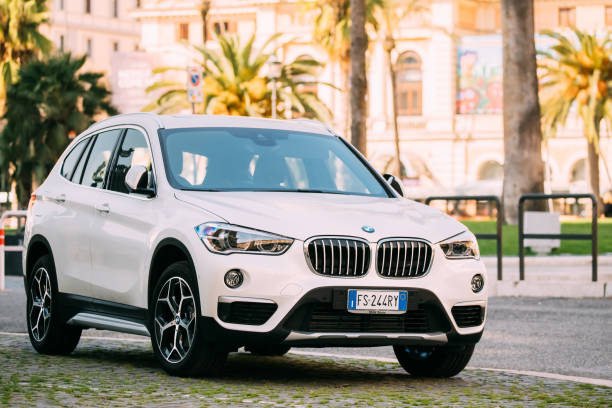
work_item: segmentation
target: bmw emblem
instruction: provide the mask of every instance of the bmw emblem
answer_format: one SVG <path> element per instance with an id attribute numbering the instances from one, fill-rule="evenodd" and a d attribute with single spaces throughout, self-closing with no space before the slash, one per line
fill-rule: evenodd
<path id="1" fill-rule="evenodd" d="M 372 233 L 376 231 L 375 230 L 374 227 L 369 226 L 365 225 L 361 228 L 364 232 L 368 233 Z"/>

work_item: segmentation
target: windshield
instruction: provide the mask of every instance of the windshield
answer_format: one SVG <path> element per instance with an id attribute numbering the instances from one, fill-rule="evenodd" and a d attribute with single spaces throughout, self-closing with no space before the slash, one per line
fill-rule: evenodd
<path id="1" fill-rule="evenodd" d="M 204 191 L 276 191 L 351 194 L 384 197 L 390 196 L 371 170 L 338 138 L 302 132 L 252 128 L 188 128 L 184 129 L 160 129 L 160 136 L 166 170 L 170 184 L 177 189 Z"/>

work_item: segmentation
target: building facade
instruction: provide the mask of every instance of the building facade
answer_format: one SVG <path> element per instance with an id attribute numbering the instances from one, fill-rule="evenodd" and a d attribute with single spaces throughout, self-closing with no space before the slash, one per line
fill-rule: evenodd
<path id="1" fill-rule="evenodd" d="M 111 61 L 114 53 L 138 50 L 141 36 L 141 32 L 138 21 L 131 16 L 130 12 L 140 7 L 140 0 L 52 0 L 48 2 L 50 23 L 43 27 L 43 32 L 54 44 L 57 50 L 69 52 L 77 56 L 88 55 L 84 70 L 103 72 L 108 78 L 111 73 Z"/>
<path id="2" fill-rule="evenodd" d="M 404 181 L 410 196 L 417 198 L 443 193 L 501 193 L 503 146 L 501 67 L 501 19 L 499 2 L 487 0 L 430 0 L 429 12 L 406 16 L 394 32 L 396 45 L 391 58 L 397 72 L 399 124 Z M 319 85 L 318 94 L 334 113 L 334 127 L 343 134 L 346 124 L 346 100 L 343 92 L 346 82 L 338 63 L 331 61 L 324 49 L 312 41 L 315 11 L 303 0 L 212 0 L 206 27 L 211 48 L 215 46 L 213 33 L 231 33 L 246 39 L 255 33 L 257 46 L 276 33 L 284 34 L 277 41 L 281 47 L 278 57 L 285 62 L 305 53 L 327 64 L 318 79 L 335 84 L 336 89 Z M 140 23 L 140 44 L 142 51 L 155 56 L 154 61 L 160 65 L 188 66 L 196 56 L 186 43 L 203 44 L 204 31 L 200 10 L 201 0 L 141 0 L 139 7 L 129 14 Z M 394 149 L 391 82 L 382 37 L 370 32 L 371 43 L 368 53 L 368 157 L 381 172 L 390 171 Z M 548 170 L 547 187 L 550 191 L 588 192 L 586 172 L 586 142 L 582 135 L 581 122 L 571 117 L 566 128 L 545 144 L 543 159 Z M 612 29 L 612 0 L 535 0 L 536 33 L 545 28 L 564 30 L 574 26 L 587 31 Z M 612 160 L 612 144 L 609 128 L 602 131 L 601 183 L 603 191 L 612 188 L 606 164 Z"/>

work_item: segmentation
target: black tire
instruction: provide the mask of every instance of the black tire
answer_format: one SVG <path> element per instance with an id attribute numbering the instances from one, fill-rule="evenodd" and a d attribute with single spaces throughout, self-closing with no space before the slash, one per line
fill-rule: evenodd
<path id="1" fill-rule="evenodd" d="M 171 375 L 184 377 L 195 376 L 210 376 L 219 374 L 227 357 L 227 352 L 214 344 L 206 342 L 203 333 L 203 328 L 197 319 L 201 315 L 198 286 L 194 273 L 187 262 L 178 262 L 167 267 L 158 280 L 154 289 L 149 309 L 152 346 L 156 357 L 164 370 Z M 177 301 L 179 293 L 181 298 Z"/>
<path id="2" fill-rule="evenodd" d="M 280 345 L 253 345 L 249 346 L 245 346 L 245 350 L 255 355 L 264 356 L 282 356 L 286 354 L 291 348 L 290 346 Z"/>
<path id="3" fill-rule="evenodd" d="M 45 255 L 38 259 L 27 276 L 26 296 L 27 300 L 26 318 L 29 337 L 32 345 L 36 351 L 43 354 L 60 355 L 70 354 L 77 346 L 81 335 L 82 329 L 78 327 L 69 325 L 62 321 L 59 311 L 58 286 L 54 265 L 49 255 Z"/>
<path id="4" fill-rule="evenodd" d="M 468 363 L 473 353 L 475 344 L 462 346 L 432 346 L 428 347 L 410 346 L 394 346 L 393 349 L 400 365 L 409 373 L 414 376 L 423 377 L 448 378 L 456 375 L 462 371 Z"/>

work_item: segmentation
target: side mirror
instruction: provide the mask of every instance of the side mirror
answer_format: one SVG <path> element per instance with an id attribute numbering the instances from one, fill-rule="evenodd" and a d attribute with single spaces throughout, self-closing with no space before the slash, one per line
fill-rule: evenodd
<path id="1" fill-rule="evenodd" d="M 148 187 L 148 172 L 146 167 L 141 165 L 135 165 L 130 168 L 126 174 L 125 179 L 125 184 L 130 194 L 131 193 L 140 194 L 145 195 L 152 198 L 155 194 L 155 190 Z"/>
<path id="2" fill-rule="evenodd" d="M 399 195 L 403 197 L 404 195 L 402 184 L 396 177 L 390 174 L 384 174 L 383 177 L 387 182 Z"/>

